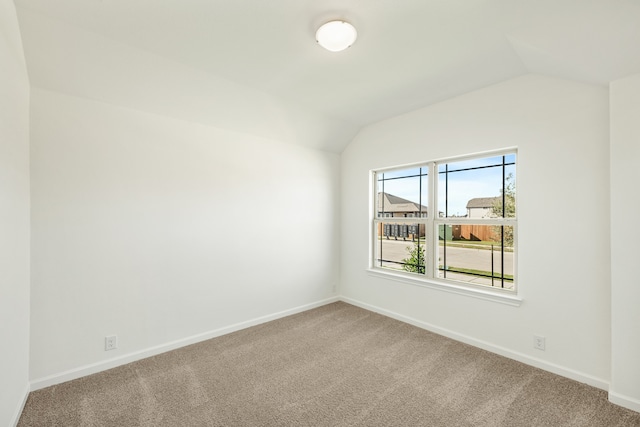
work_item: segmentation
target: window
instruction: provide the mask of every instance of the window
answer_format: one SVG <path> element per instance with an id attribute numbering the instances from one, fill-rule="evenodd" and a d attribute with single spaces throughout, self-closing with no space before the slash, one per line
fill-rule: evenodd
<path id="1" fill-rule="evenodd" d="M 477 156 L 427 162 L 414 166 L 373 171 L 375 186 L 372 227 L 372 269 L 382 272 L 393 272 L 420 280 L 496 289 L 507 292 L 514 292 L 516 283 L 515 266 L 517 225 L 516 210 L 516 152 L 512 150 Z"/>

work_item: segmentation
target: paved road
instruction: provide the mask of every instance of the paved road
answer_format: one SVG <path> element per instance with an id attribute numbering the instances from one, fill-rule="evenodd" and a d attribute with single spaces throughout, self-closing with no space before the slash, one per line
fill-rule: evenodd
<path id="1" fill-rule="evenodd" d="M 491 262 L 492 254 L 491 250 L 483 249 L 462 248 L 449 245 L 446 249 L 446 262 L 447 266 L 485 271 L 491 272 Z M 386 260 L 399 262 L 408 257 L 410 250 L 414 248 L 414 243 L 410 241 L 395 240 L 391 240 L 382 239 L 382 258 Z M 504 274 L 513 275 L 513 252 L 504 252 Z M 495 250 L 493 254 L 494 268 L 494 272 L 500 272 L 501 268 L 501 255 L 499 250 Z M 439 259 L 440 265 L 444 260 L 444 246 L 439 246 Z M 400 264 L 389 263 L 389 267 L 403 268 Z M 380 247 L 379 243 L 375 253 L 379 255 Z"/>

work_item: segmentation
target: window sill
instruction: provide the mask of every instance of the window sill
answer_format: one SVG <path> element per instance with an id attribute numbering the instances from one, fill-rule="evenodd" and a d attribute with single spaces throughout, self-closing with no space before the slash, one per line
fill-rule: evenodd
<path id="1" fill-rule="evenodd" d="M 475 288 L 459 285 L 453 283 L 441 281 L 433 279 L 418 279 L 402 274 L 370 268 L 366 272 L 371 276 L 408 284 L 471 297 L 513 306 L 520 306 L 523 299 L 513 294 L 508 294 L 495 290 Z"/>

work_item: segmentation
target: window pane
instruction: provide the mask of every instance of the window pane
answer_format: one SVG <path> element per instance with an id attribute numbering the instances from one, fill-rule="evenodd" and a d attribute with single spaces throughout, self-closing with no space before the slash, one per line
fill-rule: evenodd
<path id="1" fill-rule="evenodd" d="M 438 203 L 439 217 L 497 218 L 503 216 L 503 209 L 506 213 L 505 217 L 515 217 L 515 154 L 469 160 L 438 165 Z M 503 201 L 503 191 L 505 196 Z"/>
<path id="2" fill-rule="evenodd" d="M 427 167 L 422 168 L 414 168 L 381 173 L 377 173 L 377 216 L 381 218 L 390 217 L 427 217 Z"/>
<path id="3" fill-rule="evenodd" d="M 516 188 L 515 169 L 515 165 L 505 165 L 504 202 L 504 213 L 503 217 L 512 218 L 516 218 Z M 499 209 L 499 213 L 502 213 L 502 209 Z"/>
<path id="4" fill-rule="evenodd" d="M 375 253 L 375 266 L 421 274 L 425 274 L 425 259 L 426 253 L 425 249 L 424 234 L 425 228 L 424 224 L 407 224 L 389 223 L 385 222 L 383 223 L 378 223 L 376 228 Z"/>
<path id="5" fill-rule="evenodd" d="M 514 254 L 513 249 L 513 227 L 499 225 L 451 224 L 453 225 L 439 225 L 438 266 L 438 277 L 475 284 L 509 289 L 513 289 Z"/>

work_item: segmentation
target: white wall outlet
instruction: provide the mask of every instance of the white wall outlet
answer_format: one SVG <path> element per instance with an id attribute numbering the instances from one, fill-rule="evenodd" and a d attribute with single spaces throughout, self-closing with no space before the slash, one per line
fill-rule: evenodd
<path id="1" fill-rule="evenodd" d="M 111 336 L 106 336 L 105 339 L 105 351 L 113 350 L 117 348 L 117 338 L 116 334 Z"/>
<path id="2" fill-rule="evenodd" d="M 540 350 L 545 351 L 546 342 L 546 338 L 544 336 L 534 335 L 534 348 Z"/>

